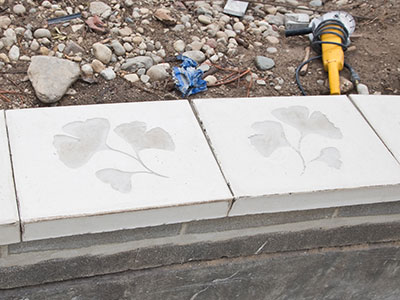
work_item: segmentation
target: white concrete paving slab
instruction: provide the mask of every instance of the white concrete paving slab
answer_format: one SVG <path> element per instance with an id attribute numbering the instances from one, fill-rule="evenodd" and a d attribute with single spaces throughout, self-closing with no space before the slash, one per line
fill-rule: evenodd
<path id="1" fill-rule="evenodd" d="M 10 158 L 7 134 L 5 122 L 4 111 L 0 109 L 0 245 L 15 243 L 20 241 L 20 229 L 17 205 L 15 194 L 13 178 Z"/>
<path id="2" fill-rule="evenodd" d="M 293 97 L 234 99 L 204 99 L 194 100 L 194 105 L 226 178 L 232 189 L 236 200 L 233 205 L 229 215 L 239 215 L 329 207 L 400 200 L 400 166 L 346 96 L 325 96 L 321 97 Z"/>
<path id="3" fill-rule="evenodd" d="M 17 193 L 19 198 L 21 220 L 23 227 L 23 241 L 86 233 L 108 231 L 226 216 L 231 195 L 206 140 L 189 104 L 186 100 L 174 101 L 100 105 L 7 111 L 10 141 L 13 157 Z"/>
<path id="4" fill-rule="evenodd" d="M 358 108 L 395 157 L 400 163 L 400 139 L 399 135 L 400 129 L 400 96 L 388 95 L 351 95 L 350 97 L 353 102 Z"/>

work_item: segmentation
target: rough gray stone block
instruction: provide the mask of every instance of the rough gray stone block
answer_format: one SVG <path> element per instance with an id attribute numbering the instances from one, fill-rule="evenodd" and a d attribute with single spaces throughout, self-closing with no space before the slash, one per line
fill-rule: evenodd
<path id="1" fill-rule="evenodd" d="M 337 217 L 349 217 L 362 216 L 383 215 L 400 214 L 400 200 L 395 202 L 377 203 L 375 204 L 359 205 L 344 207 L 340 208 Z"/>
<path id="2" fill-rule="evenodd" d="M 335 212 L 335 208 L 327 208 L 325 209 L 319 209 L 303 211 L 294 211 L 278 213 L 273 213 L 254 215 L 250 215 L 234 217 L 229 217 L 217 219 L 197 221 L 187 223 L 185 234 L 197 233 L 216 232 L 231 230 L 235 230 L 247 228 L 267 226 L 280 224 L 291 223 L 324 219 L 331 218 Z"/>
<path id="3" fill-rule="evenodd" d="M 162 299 L 194 299 L 198 300 L 265 299 L 389 299 L 396 300 L 400 298 L 400 248 L 395 246 L 383 247 L 378 248 L 350 249 L 345 251 L 338 249 L 319 252 L 299 252 L 275 256 L 265 255 L 247 258 L 217 260 L 211 263 L 205 262 L 171 266 L 141 271 L 130 271 L 122 273 L 49 284 L 44 286 L 23 288 L 10 291 L 0 291 L 0 299 L 51 299 L 55 300 L 72 299 L 96 299 L 100 300 L 127 299 L 155 300 Z"/>
<path id="4" fill-rule="evenodd" d="M 310 230 L 267 233 L 222 240 L 187 244 L 171 244 L 131 250 L 110 255 L 84 256 L 67 259 L 48 260 L 37 264 L 14 267 L 6 267 L 0 268 L 0 289 L 5 289 L 46 283 L 127 271 L 132 270 L 138 270 L 185 263 L 195 261 L 202 261 L 226 258 L 243 257 L 266 253 L 280 253 L 313 249 L 393 241 L 400 241 L 400 222 L 381 224 L 365 224 L 354 226 L 322 229 L 317 228 Z"/>
<path id="5" fill-rule="evenodd" d="M 119 243 L 141 240 L 173 236 L 179 234 L 181 228 L 181 224 L 172 224 L 166 225 L 159 226 L 109 232 L 90 234 L 72 236 L 50 239 L 25 242 L 9 245 L 9 254 L 15 254 L 38 251 L 56 250 L 75 249 L 83 248 L 97 245 Z"/>

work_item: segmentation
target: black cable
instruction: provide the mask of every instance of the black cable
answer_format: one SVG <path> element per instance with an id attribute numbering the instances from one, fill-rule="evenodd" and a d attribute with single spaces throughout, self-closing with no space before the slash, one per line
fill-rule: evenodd
<path id="1" fill-rule="evenodd" d="M 346 51 L 349 45 L 349 33 L 346 27 L 341 21 L 333 19 L 329 19 L 321 22 L 316 28 L 313 32 L 313 39 L 311 43 L 313 50 L 320 54 L 322 52 L 321 47 L 322 44 L 330 44 L 337 45 L 342 47 L 343 51 Z M 295 73 L 296 78 L 296 82 L 303 96 L 307 95 L 300 81 L 299 72 L 303 66 L 309 63 L 314 60 L 322 58 L 322 54 L 309 59 L 298 66 Z M 333 34 L 341 38 L 341 43 L 322 41 L 320 37 L 324 34 Z M 351 73 L 351 78 L 352 82 L 356 85 L 360 81 L 360 77 L 356 72 L 350 65 L 345 62 L 344 65 Z M 329 31 L 334 30 L 336 31 Z M 336 32 L 339 31 L 340 33 Z"/>

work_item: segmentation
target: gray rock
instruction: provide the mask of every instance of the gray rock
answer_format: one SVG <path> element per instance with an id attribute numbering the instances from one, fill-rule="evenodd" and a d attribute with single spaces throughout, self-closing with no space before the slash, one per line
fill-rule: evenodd
<path id="1" fill-rule="evenodd" d="M 106 46 L 98 42 L 92 45 L 94 55 L 97 59 L 106 64 L 110 62 L 112 55 L 112 51 Z"/>
<path id="2" fill-rule="evenodd" d="M 18 15 L 22 15 L 26 12 L 26 8 L 22 5 L 20 4 L 18 4 L 13 7 L 13 12 Z"/>
<path id="3" fill-rule="evenodd" d="M 318 7 L 322 6 L 322 1 L 320 0 L 313 0 L 309 2 L 310 7 L 311 6 Z"/>
<path id="4" fill-rule="evenodd" d="M 80 53 L 85 53 L 85 49 L 80 46 L 80 45 L 75 42 L 71 40 L 69 41 L 68 41 L 64 49 L 63 50 L 64 53 L 68 55 L 74 55 Z"/>
<path id="5" fill-rule="evenodd" d="M 161 81 L 166 79 L 170 77 L 169 73 L 166 70 L 166 66 L 164 65 L 157 65 L 150 67 L 146 74 L 150 77 L 152 81 Z"/>
<path id="6" fill-rule="evenodd" d="M 198 16 L 198 18 L 199 22 L 203 24 L 207 25 L 212 23 L 212 18 L 210 16 L 206 15 L 202 15 L 204 14 Z"/>
<path id="7" fill-rule="evenodd" d="M 131 58 L 126 60 L 126 61 L 121 67 L 122 70 L 127 70 L 132 72 L 136 72 L 138 69 L 142 68 L 149 69 L 153 64 L 153 60 L 151 57 L 145 56 L 136 56 L 138 57 Z"/>
<path id="8" fill-rule="evenodd" d="M 34 37 L 38 39 L 41 38 L 47 37 L 47 38 L 51 39 L 51 33 L 48 29 L 42 28 L 35 30 L 34 35 Z"/>
<path id="9" fill-rule="evenodd" d="M 268 47 L 266 50 L 268 53 L 273 54 L 278 52 L 277 48 L 273 47 Z"/>
<path id="10" fill-rule="evenodd" d="M 95 1 L 90 3 L 89 8 L 90 13 L 93 15 L 95 14 L 100 16 L 108 11 L 112 12 L 111 11 L 111 7 L 104 3 L 104 2 L 99 1 Z"/>
<path id="11" fill-rule="evenodd" d="M 11 19 L 7 16 L 0 16 L 0 28 L 5 29 L 11 24 Z"/>
<path id="12" fill-rule="evenodd" d="M 201 63 L 206 59 L 205 55 L 202 51 L 198 51 L 194 50 L 195 51 L 188 51 L 183 53 L 183 55 L 188 57 L 192 59 L 198 63 L 200 64 Z"/>
<path id="13" fill-rule="evenodd" d="M 39 50 L 40 46 L 40 45 L 35 38 L 30 45 L 30 49 L 33 51 L 35 51 Z"/>
<path id="14" fill-rule="evenodd" d="M 107 68 L 101 71 L 100 74 L 105 80 L 112 80 L 116 78 L 116 75 L 114 71 L 110 66 L 109 68 Z"/>
<path id="15" fill-rule="evenodd" d="M 207 82 L 208 87 L 209 86 L 213 85 L 217 82 L 217 78 L 216 77 L 212 75 L 209 75 L 203 79 Z"/>
<path id="16" fill-rule="evenodd" d="M 255 64 L 258 69 L 262 71 L 268 70 L 273 68 L 275 65 L 275 63 L 273 59 L 263 56 L 256 56 L 255 60 Z"/>
<path id="17" fill-rule="evenodd" d="M 136 82 L 140 80 L 137 74 L 128 74 L 124 76 L 124 79 L 132 83 Z"/>
<path id="18" fill-rule="evenodd" d="M 18 61 L 20 54 L 20 49 L 15 45 L 13 45 L 10 50 L 8 54 L 9 59 L 12 61 Z"/>
<path id="19" fill-rule="evenodd" d="M 266 18 L 266 20 L 269 22 L 267 23 L 273 24 L 279 26 L 284 24 L 285 19 L 284 15 L 278 14 L 276 15 L 268 15 Z"/>
<path id="20" fill-rule="evenodd" d="M 28 30 L 25 30 L 24 34 L 24 38 L 28 40 L 32 40 L 33 39 L 33 35 L 31 30 L 30 29 L 26 29 Z"/>
<path id="21" fill-rule="evenodd" d="M 357 93 L 360 94 L 365 95 L 369 95 L 369 91 L 367 86 L 364 84 L 360 84 L 362 83 L 358 84 L 357 85 Z"/>
<path id="22" fill-rule="evenodd" d="M 115 40 L 114 39 L 111 43 L 111 47 L 113 48 L 115 54 L 119 56 L 121 56 L 125 54 L 126 53 L 125 49 L 121 44 L 119 41 Z"/>
<path id="23" fill-rule="evenodd" d="M 30 80 L 37 96 L 43 103 L 54 103 L 60 100 L 67 91 L 70 86 L 77 80 L 80 74 L 80 70 L 79 65 L 69 60 L 46 56 L 33 56 L 27 72 L 29 80 Z"/>
<path id="24" fill-rule="evenodd" d="M 81 66 L 82 73 L 86 76 L 92 76 L 94 71 L 92 66 L 90 65 L 92 64 L 85 64 Z"/>
<path id="25" fill-rule="evenodd" d="M 142 75 L 141 74 L 140 79 L 143 83 L 145 83 L 149 82 L 150 78 L 148 75 Z"/>

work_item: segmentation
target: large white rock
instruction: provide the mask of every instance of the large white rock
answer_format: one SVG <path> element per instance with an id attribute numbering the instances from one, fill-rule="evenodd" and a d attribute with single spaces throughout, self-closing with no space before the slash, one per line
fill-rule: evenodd
<path id="1" fill-rule="evenodd" d="M 200 64 L 201 63 L 206 59 L 205 55 L 202 51 L 194 50 L 192 51 L 188 51 L 183 53 L 183 55 L 188 57 L 192 59 L 198 63 Z"/>
<path id="2" fill-rule="evenodd" d="M 61 99 L 68 89 L 78 78 L 80 74 L 80 70 L 79 65 L 68 60 L 54 57 L 42 56 L 33 56 L 28 69 L 28 76 L 33 86 L 37 97 L 44 103 L 54 103 Z"/>
<path id="3" fill-rule="evenodd" d="M 89 10 L 92 15 L 96 15 L 100 16 L 104 13 L 108 11 L 111 11 L 111 7 L 104 3 L 105 2 L 97 1 L 93 1 L 95 2 L 91 2 L 89 6 Z"/>

